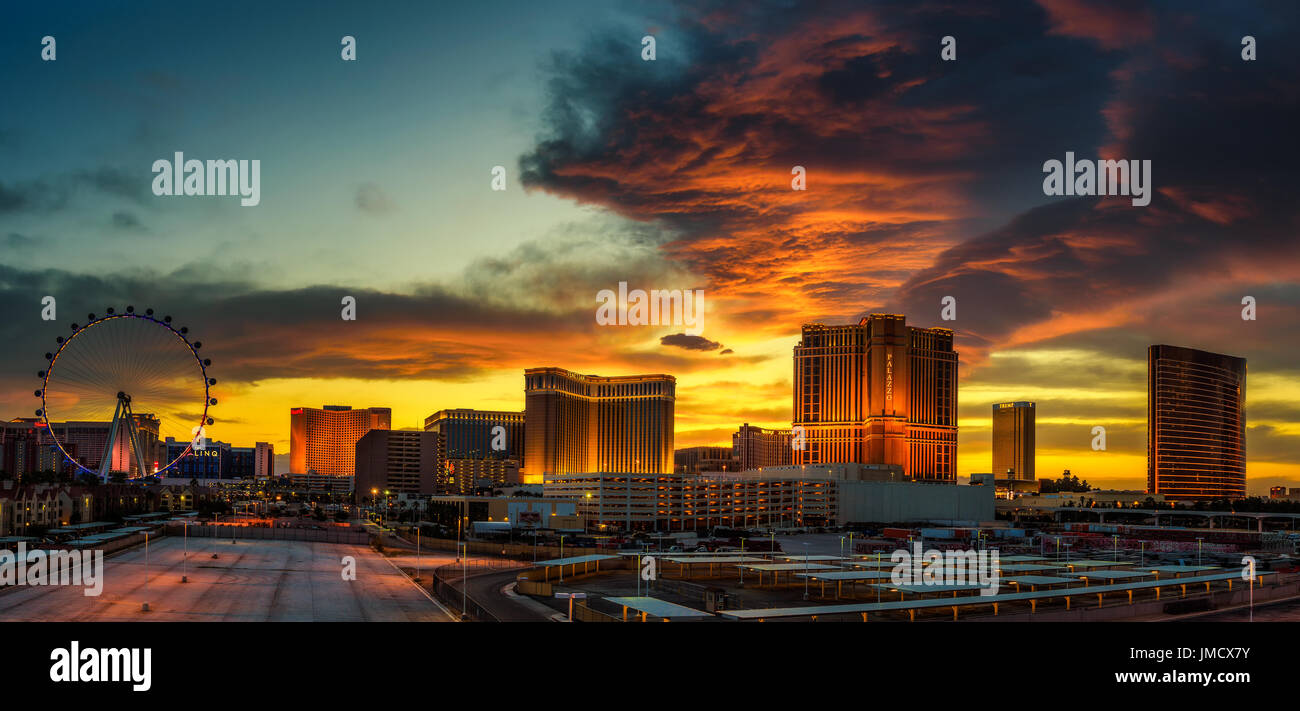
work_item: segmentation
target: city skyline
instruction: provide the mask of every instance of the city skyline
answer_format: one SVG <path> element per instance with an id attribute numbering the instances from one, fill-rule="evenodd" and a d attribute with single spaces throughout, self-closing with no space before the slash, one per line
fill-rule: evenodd
<path id="1" fill-rule="evenodd" d="M 405 428 L 391 428 L 391 408 L 381 407 L 355 408 L 349 405 L 327 405 L 321 408 L 311 408 L 295 407 L 290 409 L 291 421 L 290 430 L 291 434 L 302 425 L 292 424 L 304 418 L 308 414 L 313 414 L 317 417 L 332 415 L 338 417 L 353 417 L 364 414 L 366 420 L 374 420 L 376 413 L 380 413 L 380 429 L 387 431 L 432 431 L 443 437 L 448 435 L 442 429 L 450 419 L 461 419 L 467 422 L 476 422 L 478 428 L 472 433 L 457 433 L 459 438 L 469 437 L 478 444 L 474 445 L 480 449 L 487 447 L 487 440 L 493 435 L 489 431 L 492 424 L 503 424 L 511 435 L 504 440 L 509 443 L 508 451 L 495 456 L 506 456 L 518 462 L 519 454 L 512 455 L 508 452 L 523 448 L 524 443 L 520 441 L 524 429 L 526 412 L 478 410 L 474 408 L 454 407 L 440 407 L 432 414 L 425 417 L 423 421 L 423 427 Z M 647 375 L 643 374 L 606 376 L 576 373 L 565 369 L 548 366 L 527 369 L 524 374 L 527 385 L 525 389 L 524 400 L 527 400 L 529 391 L 539 392 L 572 389 L 574 394 L 583 400 L 589 400 L 594 404 L 606 399 L 610 396 L 627 397 L 620 389 L 640 383 L 659 383 L 668 387 L 666 393 L 662 393 L 653 385 L 645 391 L 645 395 L 654 396 L 665 394 L 670 403 L 675 401 L 674 375 Z M 1009 403 L 993 403 L 992 427 L 990 429 L 989 443 L 995 463 L 992 468 L 995 474 L 1003 474 L 998 469 L 996 461 L 999 456 L 997 446 L 998 418 L 1001 408 L 1013 408 L 1017 411 L 1028 407 L 1028 429 L 1025 434 L 1021 434 L 1022 426 L 1017 419 L 1015 426 L 1016 437 L 1028 436 L 1027 445 L 1029 467 L 1034 470 L 1037 459 L 1034 444 L 1034 413 L 1037 403 L 1020 401 Z M 1167 351 L 1196 357 L 1217 359 L 1239 363 L 1242 378 L 1244 383 L 1245 360 L 1229 356 L 1201 351 L 1184 347 L 1164 345 L 1150 345 L 1148 349 L 1148 398 L 1147 403 L 1148 417 L 1152 417 L 1160 405 L 1152 399 L 1157 389 L 1154 353 Z M 853 339 L 852 333 L 859 329 L 865 334 L 870 334 L 870 328 L 867 324 L 884 320 L 885 322 L 903 324 L 906 316 L 874 314 L 863 318 L 861 324 L 836 327 L 828 331 L 824 324 L 806 324 L 804 333 L 805 341 L 809 334 L 808 327 L 812 327 L 812 333 L 822 338 L 816 344 L 820 346 L 843 344 L 839 342 L 845 338 Z M 668 452 L 663 468 L 667 473 L 674 468 L 666 463 L 674 460 L 673 453 L 696 449 L 715 449 L 726 447 L 734 454 L 737 438 L 748 430 L 770 433 L 779 437 L 786 447 L 790 446 L 790 429 L 774 428 L 768 430 L 753 426 L 746 422 L 740 426 L 739 434 L 732 432 L 730 445 L 690 445 L 675 447 L 672 443 L 675 434 L 669 437 Z M 915 344 L 916 336 L 912 335 L 911 331 L 919 331 L 921 339 L 932 338 L 936 329 L 915 329 L 905 326 L 901 327 L 906 335 L 886 333 L 886 340 L 902 338 Z M 841 456 L 820 457 L 815 455 L 809 459 L 809 463 L 841 463 L 854 461 L 852 456 Z M 273 467 L 276 475 L 301 474 L 309 472 L 293 469 L 293 450 L 289 454 L 279 455 L 289 459 L 290 463 L 288 467 Z M 873 392 L 882 388 L 892 389 L 887 375 L 885 379 L 878 378 L 874 386 L 864 388 L 863 392 Z M 1148 457 L 1147 464 L 1148 469 L 1146 487 L 1148 491 L 1152 490 L 1154 460 Z M 1261 492 L 1249 487 L 1250 481 L 1248 475 L 1245 479 L 1248 495 L 1262 495 L 1273 489 L 1276 485 L 1270 485 Z M 871 369 L 864 364 L 870 359 L 869 351 L 859 348 L 856 353 L 867 373 Z M 1051 479 L 1056 477 L 1055 472 L 1047 472 L 1040 476 L 1036 475 L 1025 477 L 1017 474 L 1015 478 L 1027 478 L 1031 481 L 1041 479 Z M 350 449 L 347 436 L 338 442 L 327 445 L 323 443 L 314 446 L 342 447 L 345 451 Z M 611 471 L 622 471 L 623 468 L 585 467 L 582 472 Z M 978 471 L 961 472 L 955 478 L 956 483 L 962 483 Z M 796 364 L 801 360 L 800 352 L 809 350 L 802 344 L 794 349 Z M 1155 441 L 1152 428 L 1148 427 L 1149 451 L 1153 450 Z M 945 329 L 938 329 L 937 333 L 945 342 L 953 335 Z M 124 445 L 120 444 L 114 448 L 118 459 L 125 457 Z M 525 483 L 540 483 L 541 474 L 535 472 Z M 546 376 L 557 377 L 565 381 L 566 385 L 562 385 L 545 380 Z M 482 451 L 475 450 L 470 459 L 480 459 L 486 457 Z M 900 388 L 904 385 L 905 370 L 900 367 L 899 378 Z M 865 399 L 855 407 L 865 410 L 869 405 L 869 401 Z M 237 448 L 253 450 L 268 446 L 268 442 L 256 442 L 257 448 Z M 107 427 L 107 423 L 53 423 L 57 424 L 93 424 Z M 15 423 L 30 420 L 34 418 L 13 418 Z M 651 431 L 641 433 L 640 437 L 654 437 Z M 449 450 L 445 455 L 448 459 L 456 459 Z M 575 434 L 563 434 L 561 438 L 573 438 Z M 361 430 L 354 427 L 356 437 L 360 437 Z M 300 447 L 299 451 L 305 453 L 299 456 L 305 457 L 306 447 Z M 792 454 L 792 458 L 798 458 L 799 453 L 796 449 Z M 586 459 L 593 455 L 582 454 L 579 459 Z M 607 393 L 600 389 L 601 383 L 606 385 Z M 136 417 L 150 417 L 149 413 L 142 413 Z M 834 451 L 843 454 L 848 451 L 841 448 Z M 920 387 L 928 389 L 933 388 L 932 383 Z M 1240 392 L 1239 399 L 1244 402 L 1245 394 Z M 603 437 L 596 437 L 593 441 L 604 441 Z M 839 340 L 835 340 L 834 333 L 840 333 Z M 673 420 L 670 406 L 668 419 Z M 1010 429 L 1003 436 L 1011 437 Z M 862 343 L 870 342 L 872 338 L 868 337 Z M 900 390 L 899 400 L 905 400 Z M 1062 471 L 1069 474 L 1071 469 L 1067 468 Z M 174 439 L 167 436 L 168 444 Z M 308 439 L 305 432 L 300 437 Z M 817 434 L 813 433 L 810 438 L 815 439 Z M 909 383 L 906 387 L 910 389 L 914 387 Z M 831 340 L 825 341 L 829 333 Z M 1018 452 L 1015 457 L 1024 456 Z M 570 470 L 575 474 L 580 470 Z M 1005 453 L 1004 457 L 1014 456 Z M 871 408 L 873 412 L 880 408 Z M 545 436 L 554 437 L 554 433 Z M 956 362 L 954 353 L 954 368 Z M 1171 402 L 1166 407 L 1173 406 Z M 336 473 L 327 476 L 340 475 Z M 804 358 L 810 357 L 805 353 Z M 798 373 L 799 366 L 795 365 Z M 904 410 L 909 406 L 903 405 Z M 295 439 L 291 436 L 291 443 Z M 540 440 L 542 436 L 535 437 Z M 311 472 L 319 474 L 323 472 Z"/>
<path id="2" fill-rule="evenodd" d="M 295 32 L 252 34 L 238 13 L 144 2 L 139 13 L 109 6 L 75 19 L 41 7 L 16 8 L 0 45 L 0 89 L 43 113 L 0 117 L 0 249 L 1 416 L 30 418 L 41 354 L 83 314 L 132 303 L 172 312 L 205 341 L 222 405 L 208 436 L 230 443 L 272 442 L 283 467 L 290 449 L 285 410 L 308 402 L 390 406 L 395 428 L 420 427 L 428 413 L 448 407 L 522 411 L 519 372 L 544 360 L 584 374 L 672 373 L 678 380 L 675 446 L 725 445 L 739 423 L 789 428 L 790 356 L 804 322 L 850 323 L 871 312 L 904 313 L 916 327 L 952 328 L 960 357 L 957 478 L 989 468 L 992 402 L 1037 402 L 1037 476 L 1052 477 L 1066 469 L 1102 487 L 1143 488 L 1146 469 L 1146 347 L 1159 342 L 1242 356 L 1252 363 L 1246 436 L 1249 492 L 1300 485 L 1300 292 L 1293 175 L 1295 106 L 1287 97 L 1300 61 L 1282 48 L 1298 10 L 1155 5 L 1138 9 L 1025 0 L 966 15 L 926 4 L 698 10 L 687 5 L 569 1 L 543 7 L 494 3 L 434 15 L 419 3 L 393 3 L 382 22 L 342 3 L 323 2 L 308 19 L 283 8 L 262 8 L 268 25 Z M 1127 197 L 1051 197 L 1041 190 L 1043 161 L 1067 155 L 1152 160 L 1152 204 L 1136 208 Z M 192 158 L 261 160 L 261 202 L 152 195 L 150 165 L 179 151 Z M 597 293 L 624 283 L 639 289 L 703 289 L 705 326 L 599 326 Z M 59 61 L 41 64 L 36 37 L 59 34 Z M 1258 62 L 1241 62 L 1239 41 L 1248 30 L 1261 44 Z M 941 63 L 938 38 L 960 36 L 959 60 Z M 358 62 L 338 62 L 340 35 L 357 36 Z M 640 38 L 659 37 L 657 62 L 640 61 Z M 44 296 L 58 297 L 58 321 L 39 320 Z M 1107 427 L 1108 451 L 1091 451 L 1091 427 Z M 807 191 L 790 191 L 792 166 L 807 168 Z M 345 296 L 356 298 L 356 321 L 339 319 Z M 506 191 L 491 190 L 493 167 L 506 168 Z M 1257 321 L 1241 318 L 1246 296 L 1258 302 Z M 196 23 L 209 29 L 199 39 L 173 28 Z M 941 317 L 946 296 L 955 297 L 955 321 Z M 194 57 L 180 74 L 173 57 Z"/>

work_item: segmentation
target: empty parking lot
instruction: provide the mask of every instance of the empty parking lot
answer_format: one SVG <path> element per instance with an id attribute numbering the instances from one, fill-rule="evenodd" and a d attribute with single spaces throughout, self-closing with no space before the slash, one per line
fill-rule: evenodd
<path id="1" fill-rule="evenodd" d="M 182 539 L 169 536 L 149 543 L 146 585 L 146 555 L 143 546 L 105 560 L 104 585 L 100 597 L 85 597 L 82 587 L 14 587 L 0 591 L 0 621 L 208 621 L 212 622 L 315 621 L 451 621 L 448 613 L 371 549 L 363 546 L 296 541 L 242 540 L 233 545 L 228 539 L 190 538 L 188 542 L 188 583 L 180 583 L 185 568 Z M 343 556 L 355 558 L 356 580 L 345 581 L 341 573 Z M 144 602 L 149 602 L 150 612 L 141 611 Z"/>

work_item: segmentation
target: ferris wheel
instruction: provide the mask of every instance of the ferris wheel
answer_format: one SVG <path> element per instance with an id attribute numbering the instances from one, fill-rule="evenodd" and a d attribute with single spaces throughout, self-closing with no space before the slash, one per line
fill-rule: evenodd
<path id="1" fill-rule="evenodd" d="M 57 338 L 57 350 L 44 354 L 49 366 L 38 373 L 43 385 L 34 394 L 41 399 L 41 408 L 36 412 L 61 455 L 77 469 L 107 480 L 113 471 L 132 473 L 131 458 L 136 462 L 136 475 L 163 474 L 194 449 L 205 447 L 205 427 L 214 423 L 207 411 L 217 403 L 209 388 L 217 382 L 206 373 L 211 360 L 199 356 L 200 341 L 188 341 L 188 327 L 172 327 L 172 316 L 155 317 L 152 308 L 139 315 L 131 305 L 121 314 L 108 307 L 104 316 L 88 315 L 85 325 L 71 324 L 71 336 Z M 97 438 L 85 438 L 86 424 L 101 426 L 108 422 L 108 436 L 96 462 Z M 189 444 L 173 458 L 162 440 L 169 436 Z"/>

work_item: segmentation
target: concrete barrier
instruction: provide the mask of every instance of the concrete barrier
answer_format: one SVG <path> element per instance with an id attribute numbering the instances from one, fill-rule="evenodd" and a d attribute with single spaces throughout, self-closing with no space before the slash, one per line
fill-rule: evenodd
<path id="1" fill-rule="evenodd" d="M 355 528 L 329 527 L 319 529 L 297 528 L 257 527 L 248 526 L 170 525 L 165 527 L 166 534 L 181 537 L 188 528 L 188 537 L 245 540 L 281 540 L 332 543 L 355 545 L 367 545 L 369 541 L 369 533 L 363 529 Z"/>

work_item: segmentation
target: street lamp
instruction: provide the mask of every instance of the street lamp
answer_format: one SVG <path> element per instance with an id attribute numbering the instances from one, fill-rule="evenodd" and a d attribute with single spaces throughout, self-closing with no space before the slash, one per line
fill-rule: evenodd
<path id="1" fill-rule="evenodd" d="M 810 599 L 809 594 L 809 567 L 808 542 L 803 543 L 804 548 L 805 568 L 805 590 L 802 599 L 806 601 Z"/>
<path id="2" fill-rule="evenodd" d="M 737 567 L 739 571 L 739 587 L 744 588 L 743 567 L 744 549 L 745 537 L 741 537 L 740 542 L 740 554 L 737 560 Z"/>
<path id="3" fill-rule="evenodd" d="M 188 581 L 188 555 L 187 551 L 188 529 L 189 522 L 185 521 L 183 524 L 183 576 L 181 582 L 186 584 Z"/>
<path id="4" fill-rule="evenodd" d="M 462 582 L 462 612 L 461 621 L 467 620 L 467 615 L 466 611 L 467 605 L 467 549 L 468 541 L 460 544 L 466 548 L 462 555 L 462 569 L 463 573 Z"/>
<path id="5" fill-rule="evenodd" d="M 143 587 L 145 600 L 142 604 L 142 612 L 149 612 L 149 604 L 147 600 L 148 596 L 147 588 L 148 580 L 148 544 L 149 536 L 147 530 L 144 534 L 145 551 L 144 572 L 144 583 Z"/>

